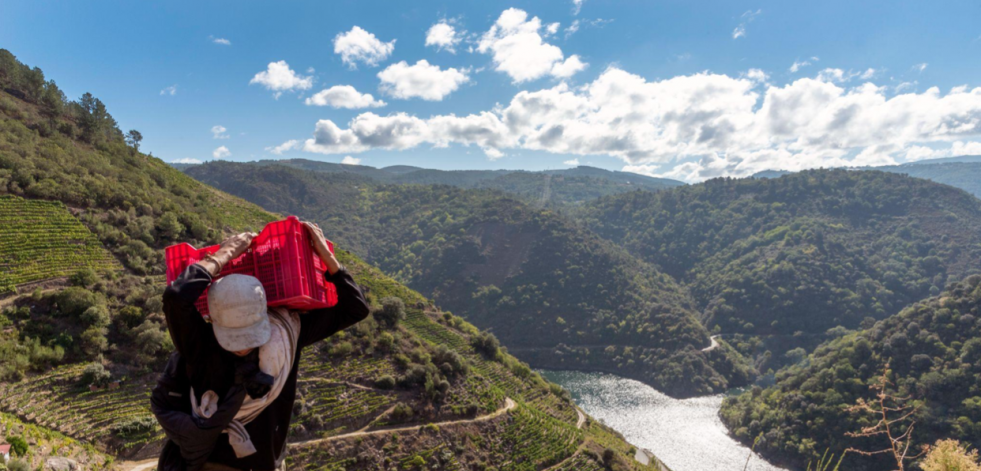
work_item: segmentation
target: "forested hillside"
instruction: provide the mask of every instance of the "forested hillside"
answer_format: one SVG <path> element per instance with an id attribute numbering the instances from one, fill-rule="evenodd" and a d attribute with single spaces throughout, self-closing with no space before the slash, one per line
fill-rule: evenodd
<path id="1" fill-rule="evenodd" d="M 894 408 L 906 407 L 916 411 L 909 420 L 899 420 L 905 413 L 898 410 L 888 413 L 889 420 L 898 420 L 892 426 L 893 436 L 901 436 L 914 421 L 912 455 L 919 454 L 919 447 L 941 438 L 955 438 L 976 448 L 981 444 L 981 276 L 974 275 L 959 283 L 954 283 L 941 294 L 906 308 L 900 314 L 875 323 L 872 327 L 845 336 L 822 346 L 811 355 L 778 374 L 776 385 L 763 389 L 756 387 L 738 397 L 727 399 L 723 406 L 722 417 L 738 439 L 750 445 L 762 433 L 756 449 L 769 458 L 801 467 L 829 449 L 838 456 L 849 447 L 872 451 L 890 447 L 884 435 L 854 439 L 845 435 L 875 424 L 880 417 L 846 410 L 860 399 L 876 402 L 875 391 L 870 389 L 884 373 L 888 381 L 886 406 Z M 886 454 L 870 458 L 851 452 L 843 469 L 868 470 L 896 469 Z"/>
<path id="2" fill-rule="evenodd" d="M 596 198 L 641 189 L 655 191 L 684 185 L 678 181 L 625 172 L 612 171 L 586 166 L 560 170 L 549 170 L 536 172 L 503 170 L 470 170 L 450 171 L 404 166 L 395 166 L 378 169 L 366 166 L 338 164 L 299 159 L 254 162 L 255 165 L 283 165 L 304 170 L 325 173 L 345 173 L 367 177 L 379 183 L 404 184 L 440 184 L 463 188 L 499 190 L 536 205 L 560 207 L 568 205 L 578 205 Z"/>
<path id="3" fill-rule="evenodd" d="M 773 179 L 719 179 L 663 192 L 636 192 L 603 198 L 583 209 L 581 217 L 592 230 L 665 271 L 690 289 L 707 328 L 717 332 L 755 337 L 747 341 L 737 340 L 743 351 L 773 349 L 775 364 L 785 361 L 783 352 L 801 346 L 813 346 L 828 336 L 840 335 L 839 327 L 853 329 L 893 314 L 913 302 L 938 293 L 948 282 L 978 271 L 981 258 L 981 202 L 960 190 L 923 180 L 881 172 L 857 172 L 842 170 L 812 170 Z M 769 342 L 764 347 L 758 344 L 759 338 Z"/>
<path id="4" fill-rule="evenodd" d="M 6 201 L 54 201 L 64 203 L 77 218 L 57 203 L 48 203 L 60 219 L 44 218 L 52 227 L 65 227 L 64 218 L 91 231 L 87 239 L 74 233 L 70 236 L 92 243 L 94 236 L 119 260 L 119 264 L 80 263 L 65 285 L 22 293 L 19 284 L 0 310 L 0 409 L 31 424 L 27 433 L 19 423 L 0 430 L 7 441 L 19 433 L 32 437 L 27 454 L 14 457 L 38 466 L 52 451 L 94 470 L 113 466 L 93 451 L 83 452 L 49 428 L 120 457 L 150 458 L 160 448 L 162 433 L 148 411 L 148 390 L 172 347 L 163 322 L 161 295 L 164 287 L 162 247 L 180 240 L 205 245 L 237 231 L 261 229 L 264 223 L 282 217 L 191 179 L 157 159 L 139 152 L 140 132 L 122 133 L 101 102 L 90 94 L 71 102 L 37 69 L 22 65 L 7 50 L 0 50 L 0 169 L 0 193 Z M 341 246 L 338 256 L 367 290 L 374 313 L 369 320 L 309 350 L 302 360 L 303 375 L 291 438 L 293 464 L 327 468 L 378 469 L 379 463 L 363 459 L 363 448 L 346 446 L 359 438 L 342 436 L 349 431 L 404 427 L 396 441 L 374 451 L 384 461 L 443 467 L 482 469 L 488 463 L 501 463 L 499 469 L 537 469 L 579 463 L 594 469 L 643 469 L 632 457 L 630 445 L 603 425 L 583 419 L 561 388 L 549 384 L 499 347 L 494 337 L 433 306 L 430 301 L 361 261 Z M 12 254 L 14 260 L 35 261 L 44 256 L 42 248 Z M 467 453 L 445 452 L 450 446 L 469 442 Z M 63 443 L 59 450 L 45 449 L 53 443 Z M 397 434 L 377 431 L 377 436 L 391 437 Z M 522 433 L 490 434 L 517 429 Z"/>
<path id="5" fill-rule="evenodd" d="M 330 228 L 340 242 L 387 272 L 479 326 L 491 329 L 508 348 L 539 366 L 609 370 L 641 379 L 671 394 L 686 395 L 715 392 L 747 381 L 749 373 L 735 354 L 726 348 L 710 354 L 697 351 L 709 344 L 707 332 L 697 321 L 688 295 L 668 277 L 548 210 L 539 210 L 501 193 L 436 185 L 380 185 L 358 175 L 303 172 L 289 167 L 214 162 L 187 170 L 190 176 L 273 210 L 305 215 Z"/>

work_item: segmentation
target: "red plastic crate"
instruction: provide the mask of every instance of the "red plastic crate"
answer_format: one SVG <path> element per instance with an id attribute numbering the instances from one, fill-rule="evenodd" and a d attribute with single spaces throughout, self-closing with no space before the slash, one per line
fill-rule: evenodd
<path id="1" fill-rule="evenodd" d="M 297 217 L 289 216 L 286 220 L 269 223 L 254 239 L 246 252 L 227 264 L 215 279 L 231 274 L 243 274 L 253 276 L 260 280 L 265 290 L 268 305 L 300 310 L 309 310 L 330 307 L 337 304 L 336 286 L 324 280 L 325 264 L 313 251 L 309 234 Z M 221 247 L 217 245 L 196 249 L 186 242 L 165 248 L 168 286 L 190 265 L 217 251 Z M 204 318 L 210 322 L 207 304 L 207 291 L 194 303 Z M 327 240 L 328 249 L 333 253 L 333 244 Z"/>

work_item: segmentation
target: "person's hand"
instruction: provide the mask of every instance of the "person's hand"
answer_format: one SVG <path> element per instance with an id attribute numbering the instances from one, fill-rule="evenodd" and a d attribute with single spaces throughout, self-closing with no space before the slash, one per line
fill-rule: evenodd
<path id="1" fill-rule="evenodd" d="M 205 268 L 213 277 L 218 276 L 224 266 L 244 253 L 249 247 L 256 234 L 251 232 L 245 232 L 230 237 L 223 241 L 219 249 L 213 254 L 197 262 L 197 264 Z"/>
<path id="2" fill-rule="evenodd" d="M 257 234 L 252 232 L 244 232 L 225 239 L 221 244 L 219 252 L 224 252 L 230 256 L 230 261 L 238 257 L 246 251 Z"/>
<path id="3" fill-rule="evenodd" d="M 324 235 L 318 224 L 305 221 L 302 223 L 309 233 L 312 241 L 315 253 L 325 262 L 328 272 L 332 275 L 340 270 L 340 265 L 333 253 L 329 249 Z"/>

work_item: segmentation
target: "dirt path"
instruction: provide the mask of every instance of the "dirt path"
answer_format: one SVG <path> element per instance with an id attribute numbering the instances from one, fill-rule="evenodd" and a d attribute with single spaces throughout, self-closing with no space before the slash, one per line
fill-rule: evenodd
<path id="1" fill-rule="evenodd" d="M 710 339 L 711 343 L 709 347 L 704 348 L 700 351 L 705 352 L 709 352 L 719 347 L 719 343 L 718 343 L 717 339 L 720 335 L 714 335 L 710 337 Z"/>
<path id="2" fill-rule="evenodd" d="M 148 471 L 155 468 L 158 462 L 158 458 L 155 458 L 146 460 L 134 462 L 124 461 L 119 463 L 117 469 L 121 471 Z"/>
<path id="3" fill-rule="evenodd" d="M 492 413 L 472 419 L 465 419 L 410 426 L 409 427 L 393 428 L 370 431 L 359 431 L 325 438 L 308 440 L 300 442 L 291 443 L 290 447 L 298 447 L 339 440 L 355 437 L 406 431 L 415 431 L 429 425 L 443 426 L 466 423 L 472 423 L 490 420 L 496 418 L 505 413 L 515 408 L 517 404 L 510 398 L 505 398 L 505 406 Z"/>
<path id="4" fill-rule="evenodd" d="M 487 421 L 498 417 L 515 408 L 517 404 L 510 398 L 505 398 L 505 406 L 489 414 L 471 419 L 464 419 L 411 426 L 407 427 L 385 429 L 370 431 L 366 430 L 370 425 L 356 432 L 324 438 L 290 443 L 289 447 L 300 447 L 355 437 L 387 433 L 419 430 L 427 425 L 445 426 L 449 425 Z M 154 468 L 159 461 L 155 458 L 136 462 L 120 462 L 117 469 L 121 471 L 148 471 Z M 583 413 L 577 409 L 579 416 L 578 428 L 586 420 Z M 395 408 L 394 407 L 378 416 L 381 417 Z"/>
<path id="5" fill-rule="evenodd" d="M 576 411 L 578 415 L 578 420 L 576 426 L 577 429 L 582 429 L 583 426 L 586 420 L 586 415 L 577 407 L 576 406 Z"/>

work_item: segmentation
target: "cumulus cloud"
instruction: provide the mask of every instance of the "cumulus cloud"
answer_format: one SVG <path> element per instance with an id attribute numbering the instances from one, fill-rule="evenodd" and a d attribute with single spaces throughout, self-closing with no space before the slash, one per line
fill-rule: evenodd
<path id="1" fill-rule="evenodd" d="M 386 106 L 385 102 L 381 100 L 377 100 L 370 94 L 363 94 L 357 91 L 353 86 L 347 85 L 336 85 L 325 89 L 306 99 L 304 104 L 315 106 L 329 106 L 335 108 L 354 109 Z"/>
<path id="2" fill-rule="evenodd" d="M 578 15 L 585 0 L 572 0 L 573 6 L 573 15 Z"/>
<path id="3" fill-rule="evenodd" d="M 340 163 L 342 164 L 351 165 L 360 165 L 361 161 L 361 159 L 359 158 L 355 158 L 349 155 L 344 157 Z"/>
<path id="4" fill-rule="evenodd" d="M 491 55 L 497 71 L 507 73 L 515 83 L 519 83 L 537 79 L 549 75 L 560 78 L 566 78 L 585 68 L 587 64 L 575 55 L 566 58 L 560 48 L 544 41 L 541 32 L 543 28 L 541 20 L 537 17 L 529 18 L 525 11 L 513 7 L 503 12 L 493 26 L 481 37 L 476 51 Z"/>
<path id="5" fill-rule="evenodd" d="M 212 155 L 214 159 L 222 159 L 231 156 L 230 150 L 225 146 L 220 146 L 213 151 Z"/>
<path id="6" fill-rule="evenodd" d="M 508 103 L 480 113 L 460 116 L 452 114 L 422 118 L 403 113 L 384 116 L 363 112 L 343 127 L 327 119 L 318 122 L 313 137 L 302 144 L 305 151 L 329 154 L 353 154 L 372 149 L 403 150 L 425 145 L 443 147 L 453 144 L 481 147 L 490 159 L 510 149 L 528 149 L 573 156 L 604 155 L 620 158 L 629 170 L 693 181 L 724 175 L 743 176 L 767 169 L 797 170 L 817 167 L 879 165 L 903 161 L 919 145 L 953 151 L 956 142 L 972 142 L 981 136 L 981 88 L 957 87 L 945 94 L 933 87 L 922 93 L 889 94 L 889 89 L 867 82 L 851 87 L 841 82 L 806 77 L 779 87 L 748 76 L 733 77 L 721 74 L 701 73 L 651 81 L 617 68 L 610 68 L 589 84 L 576 88 L 564 83 L 540 90 L 518 92 Z M 956 144 L 961 153 L 969 149 L 968 144 Z"/>
<path id="7" fill-rule="evenodd" d="M 230 46 L 232 44 L 230 40 L 223 38 L 218 38 L 212 36 L 208 38 L 211 39 L 213 43 L 226 46 Z"/>
<path id="8" fill-rule="evenodd" d="M 176 84 L 171 86 L 166 87 L 160 91 L 159 95 L 167 95 L 172 96 L 176 95 L 177 91 L 177 86 Z"/>
<path id="9" fill-rule="evenodd" d="M 440 50 L 444 50 L 455 54 L 456 50 L 455 47 L 463 40 L 463 33 L 458 33 L 454 26 L 443 20 L 431 26 L 426 35 L 425 46 L 433 46 Z"/>
<path id="10" fill-rule="evenodd" d="M 925 71 L 929 64 L 925 63 L 920 63 L 913 66 L 912 69 L 921 72 Z"/>
<path id="11" fill-rule="evenodd" d="M 415 64 L 410 66 L 407 62 L 403 61 L 391 65 L 376 75 L 381 81 L 380 88 L 383 92 L 395 98 L 401 99 L 420 98 L 429 101 L 440 101 L 446 96 L 458 89 L 460 85 L 469 81 L 468 71 L 451 68 L 443 70 L 425 60 L 420 60 Z"/>
<path id="12" fill-rule="evenodd" d="M 214 139 L 227 139 L 230 137 L 227 133 L 227 129 L 223 126 L 219 125 L 216 125 L 211 128 L 211 130 Z"/>
<path id="13" fill-rule="evenodd" d="M 574 158 L 574 159 L 564 161 L 563 163 L 564 165 L 575 166 L 579 166 L 580 162 L 578 158 Z"/>
<path id="14" fill-rule="evenodd" d="M 350 67 L 355 69 L 358 62 L 371 66 L 376 66 L 390 56 L 394 50 L 396 40 L 385 42 L 381 41 L 373 34 L 355 25 L 350 31 L 337 34 L 334 40 L 334 53 L 341 55 L 342 61 Z"/>
<path id="15" fill-rule="evenodd" d="M 289 140 L 277 146 L 266 147 L 265 150 L 273 154 L 277 155 L 281 155 L 286 151 L 295 149 L 300 148 L 300 141 L 296 140 Z"/>
<path id="16" fill-rule="evenodd" d="M 201 160 L 193 158 L 183 158 L 171 161 L 171 163 L 180 164 L 199 164 L 203 163 Z"/>
<path id="17" fill-rule="evenodd" d="M 284 91 L 303 90 L 311 89 L 314 79 L 310 76 L 305 77 L 298 74 L 290 68 L 286 61 L 270 62 L 266 70 L 258 73 L 250 80 L 250 84 L 259 84 L 263 86 L 267 89 L 274 92 L 274 95 L 277 99 Z"/>

